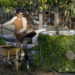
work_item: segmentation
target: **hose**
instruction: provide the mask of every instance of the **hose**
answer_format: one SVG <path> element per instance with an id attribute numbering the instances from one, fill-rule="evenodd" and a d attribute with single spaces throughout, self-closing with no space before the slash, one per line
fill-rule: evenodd
<path id="1" fill-rule="evenodd" d="M 57 72 L 55 71 L 50 68 L 44 60 L 42 54 L 42 45 L 44 41 L 47 37 L 46 35 L 44 38 L 43 36 L 43 38 L 40 45 L 40 58 L 42 62 L 46 67 L 49 71 L 55 73 L 56 72 L 56 73 L 60 73 L 62 72 Z"/>

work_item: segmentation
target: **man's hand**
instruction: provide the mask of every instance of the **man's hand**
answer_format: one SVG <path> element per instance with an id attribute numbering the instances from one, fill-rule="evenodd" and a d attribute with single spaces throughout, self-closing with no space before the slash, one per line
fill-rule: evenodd
<path id="1" fill-rule="evenodd" d="M 18 31 L 17 34 L 22 34 L 22 32 Z"/>
<path id="2" fill-rule="evenodd" d="M 16 37 L 21 39 L 21 38 L 25 37 L 24 36 L 23 32 L 18 31 L 16 34 Z"/>

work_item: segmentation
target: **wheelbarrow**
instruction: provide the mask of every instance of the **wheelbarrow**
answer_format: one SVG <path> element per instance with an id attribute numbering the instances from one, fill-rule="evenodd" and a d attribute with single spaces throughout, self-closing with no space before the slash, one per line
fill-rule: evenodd
<path id="1" fill-rule="evenodd" d="M 1 50 L 0 54 L 1 52 L 0 56 L 5 57 L 3 58 L 7 57 L 6 61 L 9 63 L 11 63 L 11 59 L 9 59 L 13 56 L 15 56 L 15 60 L 17 63 L 17 65 L 15 62 L 16 65 L 16 70 L 18 70 L 18 60 L 17 62 L 18 57 L 19 59 L 20 49 L 22 49 L 15 46 L 9 45 L 1 45 L 0 48 L 0 52 Z M 29 45 L 32 41 L 32 39 L 36 34 L 36 32 L 35 31 L 29 32 L 25 35 L 23 35 L 23 37 L 19 40 L 23 42 L 23 49 L 25 52 L 24 51 L 25 56 L 24 56 L 26 60 L 28 66 L 29 62 L 29 58 L 28 53 L 30 53 L 26 50 L 25 45 L 27 45 L 29 42 Z M 7 28 L 3 27 L 1 27 L 12 32 L 15 32 Z M 9 38 L 5 38 L 4 37 L 5 41 L 9 41 Z M 29 39 L 29 40 L 26 39 L 30 38 Z M 13 40 L 10 41 L 13 42 Z M 3 39 L 3 36 L 2 37 Z M 27 55 L 27 56 L 26 57 L 26 55 Z M 21 56 L 20 55 L 20 57 L 21 57 Z M 5 59 L 4 60 L 5 62 Z"/>

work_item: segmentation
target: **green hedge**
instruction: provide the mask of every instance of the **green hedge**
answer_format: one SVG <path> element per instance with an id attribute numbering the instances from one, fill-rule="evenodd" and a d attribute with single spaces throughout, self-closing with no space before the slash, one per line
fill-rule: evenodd
<path id="1" fill-rule="evenodd" d="M 60 36 L 56 35 L 52 36 L 48 35 L 45 35 L 40 33 L 38 39 L 39 45 L 34 48 L 33 49 L 37 50 L 37 54 L 33 56 L 33 62 L 32 69 L 35 70 L 40 70 L 47 71 L 47 69 L 43 63 L 41 62 L 40 55 L 40 44 L 43 38 L 46 37 L 46 38 L 43 43 L 42 46 L 42 55 L 45 61 L 49 67 L 51 69 L 58 72 L 75 72 L 75 59 L 71 60 L 66 57 L 66 54 L 69 50 L 73 52 L 74 54 L 75 52 L 75 35 L 71 36 L 59 35 Z"/>
<path id="2" fill-rule="evenodd" d="M 0 39 L 0 45 L 5 45 L 5 40 L 4 39 Z"/>

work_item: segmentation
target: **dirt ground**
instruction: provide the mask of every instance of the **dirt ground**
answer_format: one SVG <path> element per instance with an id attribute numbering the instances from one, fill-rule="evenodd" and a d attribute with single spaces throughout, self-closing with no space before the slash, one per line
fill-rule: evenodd
<path id="1" fill-rule="evenodd" d="M 55 73 L 49 72 L 38 72 L 40 71 L 33 72 L 27 71 L 29 72 L 22 70 L 24 71 L 17 70 L 19 71 L 12 71 L 10 67 L 7 65 L 1 64 L 0 62 L 0 75 L 75 75 L 75 73 L 71 74 L 72 73 L 68 74 L 70 73 L 66 74 L 67 73 L 63 74 L 65 73 L 56 73 L 54 72 Z"/>
<path id="2" fill-rule="evenodd" d="M 0 67 L 0 75 L 54 75 L 52 73 L 48 73 L 38 72 L 30 72 L 18 71 L 11 71 L 11 70 L 4 67 Z"/>
<path id="3" fill-rule="evenodd" d="M 24 71 L 17 70 L 19 71 L 12 71 L 10 67 L 8 66 L 10 65 L 1 64 L 0 62 L 0 75 L 58 75 L 60 74 L 55 74 L 51 72 L 41 72 L 35 71 L 37 72 L 33 72 L 27 71 L 29 72 L 22 70 Z"/>
<path id="4" fill-rule="evenodd" d="M 21 70 L 17 71 L 12 71 L 9 65 L 7 65 L 0 63 L 0 75 L 54 75 L 52 73 L 48 73 L 38 72 L 33 72 L 27 71 L 29 72 L 23 71 L 19 71 Z"/>

